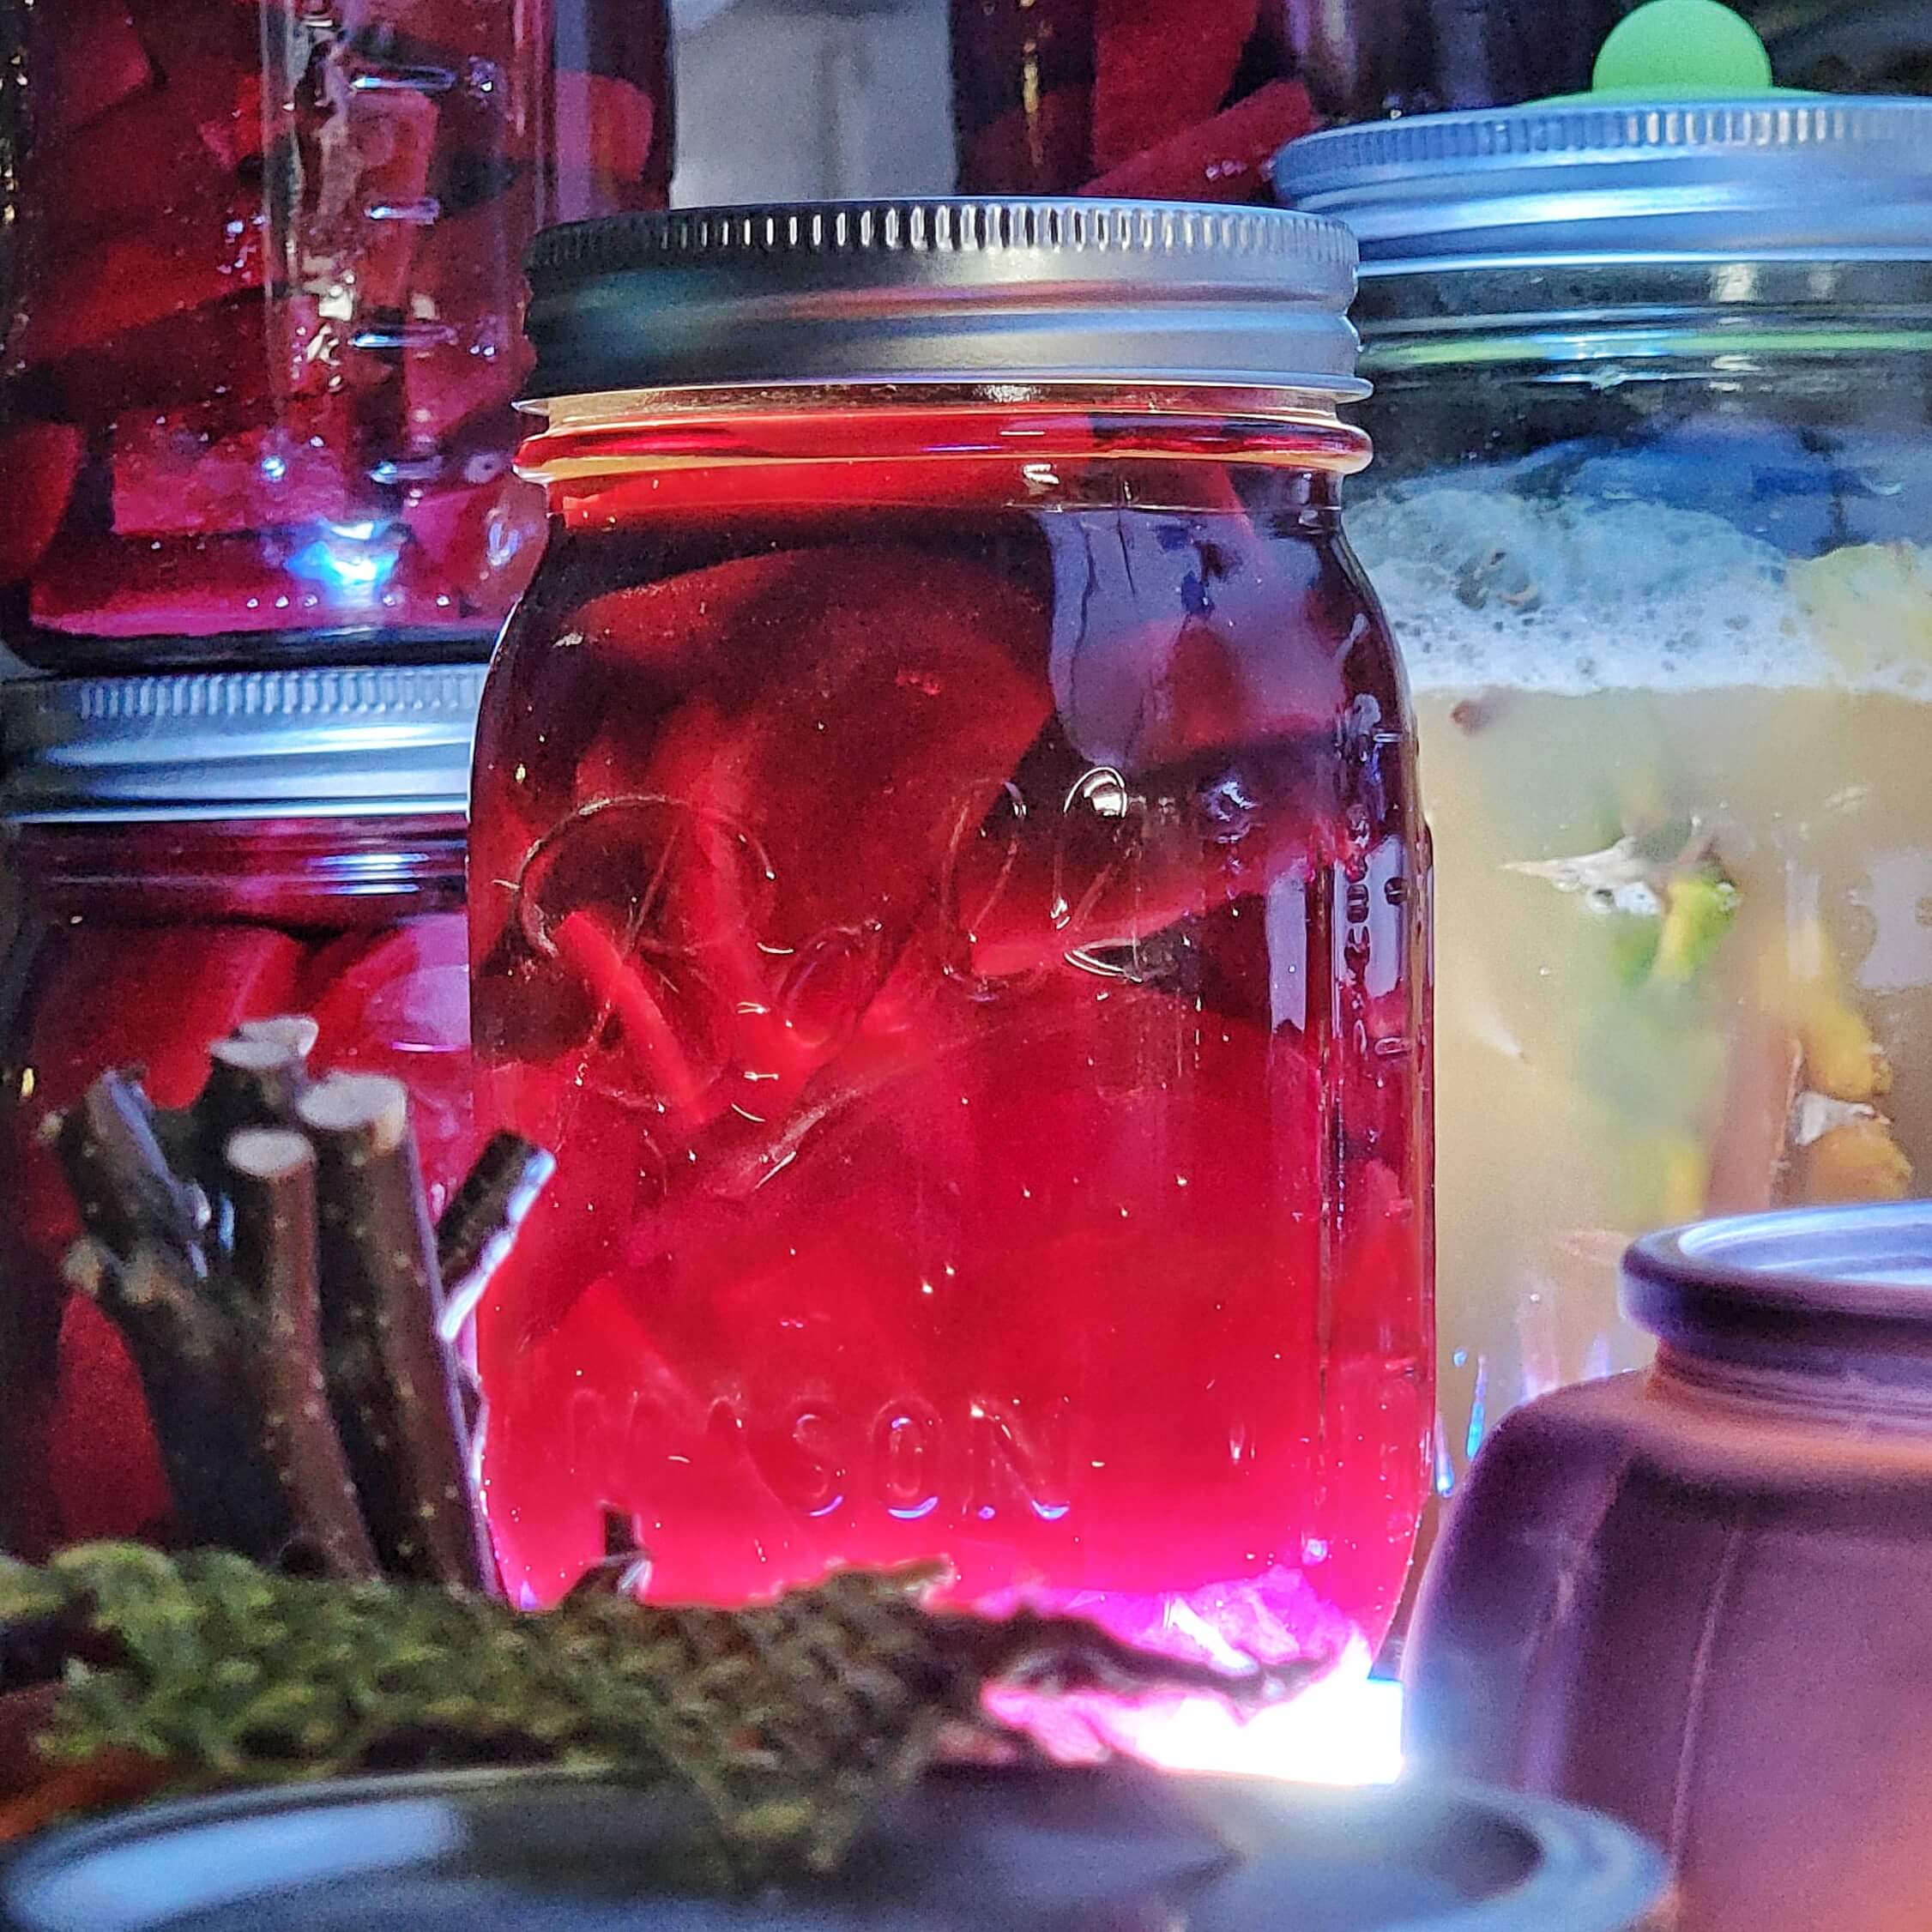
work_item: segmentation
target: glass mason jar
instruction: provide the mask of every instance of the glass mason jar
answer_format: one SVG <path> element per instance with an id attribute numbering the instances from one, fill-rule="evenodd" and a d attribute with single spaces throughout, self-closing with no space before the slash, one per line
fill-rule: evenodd
<path id="1" fill-rule="evenodd" d="M 1277 212 L 935 202 L 643 218 L 557 232 L 534 252 L 531 322 L 547 426 L 521 458 L 550 488 L 552 545 L 492 665 L 477 736 L 472 903 L 474 1038 L 487 1110 L 557 1154 L 558 1173 L 479 1313 L 486 1514 L 511 1592 L 552 1599 L 601 1552 L 608 1513 L 631 1523 L 655 1597 L 734 1603 L 843 1566 L 945 1559 L 957 1601 L 1078 1606 L 1133 1640 L 1278 1658 L 1366 1653 L 1393 1611 L 1422 1500 L 1430 1416 L 1426 869 L 1401 672 L 1337 521 L 1337 486 L 1369 453 L 1333 408 L 1352 394 L 1351 250 L 1339 228 Z"/>
<path id="2" fill-rule="evenodd" d="M 246 1020 L 302 1011 L 317 1022 L 317 1066 L 383 1073 L 406 1080 L 432 1206 L 466 1172 L 477 1150 L 468 1052 L 463 894 L 467 763 L 482 671 L 453 667 L 16 683 L 7 691 L 3 808 L 21 904 L 0 998 L 0 1547 L 34 1559 L 62 1543 L 101 1537 L 167 1537 L 170 1503 L 137 1376 L 117 1329 L 89 1298 L 68 1292 L 60 1265 L 80 1226 L 46 1127 L 104 1069 L 137 1066 L 158 1105 L 186 1106 L 208 1075 L 208 1048 Z"/>
<path id="3" fill-rule="evenodd" d="M 1617 1256 L 1630 1234 L 1711 1212 L 1905 1194 L 1932 1162 L 1932 104 L 1768 98 L 1723 104 L 1556 106 L 1324 134 L 1283 156 L 1283 195 L 1349 219 L 1365 251 L 1360 305 L 1379 479 L 1350 522 L 1388 604 L 1414 685 L 1438 848 L 1443 1391 L 1448 1456 L 1458 1468 L 1504 1410 L 1557 1384 L 1637 1364 L 1650 1343 L 1616 1309 Z"/>
<path id="4" fill-rule="evenodd" d="M 1432 108 L 1492 106 L 1585 88 L 1597 48 L 1630 0 L 1542 0 L 1531 9 L 1507 0 L 951 0 L 959 189 L 969 193 L 1060 193 L 1092 186 L 1096 192 L 1187 200 L 1267 201 L 1267 168 L 1279 148 L 1322 118 L 1351 121 Z"/>
<path id="5" fill-rule="evenodd" d="M 12 322 L 1 406 L 0 453 L 14 505 L 0 552 L 1 620 L 12 646 L 54 671 L 366 657 L 374 648 L 421 655 L 481 654 L 533 569 L 542 536 L 541 498 L 510 474 L 522 354 L 520 254 L 541 224 L 665 202 L 670 165 L 670 98 L 662 0 L 10 0 L 14 100 Z"/>

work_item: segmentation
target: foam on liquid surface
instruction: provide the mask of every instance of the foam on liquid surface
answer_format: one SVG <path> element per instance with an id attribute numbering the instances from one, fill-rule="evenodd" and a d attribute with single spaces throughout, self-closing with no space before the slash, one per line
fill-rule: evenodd
<path id="1" fill-rule="evenodd" d="M 1797 563 L 1719 516 L 1645 503 L 1525 497 L 1476 481 L 1397 487 L 1349 507 L 1348 533 L 1386 608 L 1417 694 L 1495 687 L 1579 696 L 1605 690 L 1832 689 L 1926 696 L 1932 610 L 1889 638 L 1882 623 L 1863 633 L 1850 660 L 1820 629 L 1798 588 L 1797 573 L 1830 568 L 1831 563 Z"/>

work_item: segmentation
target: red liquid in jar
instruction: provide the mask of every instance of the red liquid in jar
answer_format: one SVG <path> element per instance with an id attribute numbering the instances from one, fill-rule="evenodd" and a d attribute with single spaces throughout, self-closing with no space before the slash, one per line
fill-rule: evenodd
<path id="1" fill-rule="evenodd" d="M 18 158 L 14 291 L 0 446 L 15 509 L 0 549 L 0 584 L 15 607 L 9 637 L 51 668 L 271 657 L 302 633 L 304 656 L 365 655 L 371 631 L 414 650 L 477 649 L 528 581 L 541 546 L 541 498 L 509 471 L 518 430 L 512 401 L 529 365 L 519 331 L 522 251 L 540 225 L 664 204 L 671 171 L 669 71 L 660 0 L 64 0 L 27 10 L 17 69 L 32 135 Z"/>
<path id="2" fill-rule="evenodd" d="M 939 416 L 860 414 L 540 438 L 540 461 L 703 451 L 709 461 L 552 486 L 559 534 L 492 673 L 480 725 L 472 835 L 473 1013 L 485 1108 L 557 1152 L 558 1174 L 479 1316 L 487 1518 L 513 1595 L 551 1601 L 602 1552 L 606 1511 L 632 1520 L 656 1599 L 742 1602 L 840 1566 L 945 1557 L 959 1601 L 1076 1607 L 1127 1637 L 1193 1655 L 1331 1656 L 1378 1642 L 1395 1605 L 1422 1499 L 1430 1423 L 1422 851 L 1404 701 L 1386 634 L 1312 467 L 1350 446 L 1345 432 L 1014 411 Z"/>
<path id="3" fill-rule="evenodd" d="M 9 961 L 14 1001 L 5 1014 L 0 1153 L 0 1544 L 33 1560 L 65 1544 L 108 1537 L 168 1541 L 172 1506 L 136 1370 L 117 1327 L 90 1300 L 67 1289 L 59 1263 L 81 1231 L 78 1212 L 47 1136 L 47 1123 L 106 1068 L 141 1067 L 148 1095 L 161 1108 L 189 1105 L 206 1078 L 208 1048 L 246 1020 L 302 1011 L 318 1020 L 316 1069 L 383 1072 L 405 1080 L 432 1209 L 439 1208 L 479 1151 L 469 1056 L 460 822 L 302 820 L 202 826 L 131 826 L 41 835 L 19 849 L 33 903 Z"/>

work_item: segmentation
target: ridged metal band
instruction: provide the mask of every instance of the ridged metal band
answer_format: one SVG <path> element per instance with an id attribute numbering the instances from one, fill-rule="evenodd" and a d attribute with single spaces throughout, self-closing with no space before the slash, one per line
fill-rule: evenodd
<path id="1" fill-rule="evenodd" d="M 1305 385 L 1352 395 L 1355 339 L 1344 314 L 1354 291 L 1355 243 L 1337 224 L 1289 211 L 1086 200 L 1001 201 L 950 199 L 682 210 L 571 225 L 539 236 L 527 259 L 533 294 L 526 326 L 537 353 L 533 399 L 634 389 L 877 381 L 957 383 L 1128 379 Z"/>
<path id="2" fill-rule="evenodd" d="M 20 824 L 101 823 L 264 817 L 329 817 L 467 812 L 471 747 L 484 676 L 481 666 L 335 668 L 17 681 L 0 691 L 0 818 Z"/>
<path id="3" fill-rule="evenodd" d="M 1725 101 L 1587 102 L 1435 116 L 1332 130 L 1292 142 L 1276 160 L 1275 182 L 1284 202 L 1346 221 L 1361 245 L 1363 276 L 1506 258 L 1529 263 L 1620 257 L 1644 259 L 1793 257 L 1821 260 L 1932 258 L 1932 100 L 1771 96 Z"/>

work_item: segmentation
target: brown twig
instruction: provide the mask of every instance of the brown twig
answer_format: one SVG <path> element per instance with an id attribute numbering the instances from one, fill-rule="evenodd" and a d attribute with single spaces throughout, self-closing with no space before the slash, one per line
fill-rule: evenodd
<path id="1" fill-rule="evenodd" d="M 288 1542 L 295 1527 L 269 1459 L 245 1367 L 247 1344 L 234 1321 L 214 1304 L 179 1256 L 160 1246 L 142 1241 L 124 1259 L 94 1241 L 69 1257 L 69 1278 L 100 1302 L 126 1339 L 154 1427 L 181 1535 L 190 1543 L 228 1548 L 267 1561 Z"/>
<path id="2" fill-rule="evenodd" d="M 226 1150 L 226 1191 L 232 1203 L 232 1298 L 252 1331 L 247 1357 L 256 1399 L 261 1408 L 266 1450 L 301 1537 L 312 1546 L 325 1574 L 347 1578 L 376 1576 L 379 1567 L 329 1403 L 321 1344 L 315 1150 L 302 1133 L 282 1128 L 250 1128 L 233 1135 Z"/>
<path id="3" fill-rule="evenodd" d="M 437 1331 L 439 1295 L 433 1239 L 401 1083 L 377 1075 L 336 1075 L 313 1086 L 297 1105 L 298 1120 L 317 1151 L 322 1256 L 322 1330 L 325 1365 L 336 1418 L 377 1554 L 390 1573 L 474 1588 L 484 1588 L 490 1572 L 467 1480 L 463 1419 L 450 1361 Z"/>
<path id="4" fill-rule="evenodd" d="M 513 1242 L 517 1229 L 556 1168 L 552 1156 L 517 1135 L 504 1132 L 494 1134 L 445 1208 L 435 1229 L 438 1269 L 444 1295 L 440 1329 L 445 1342 L 454 1342 Z"/>

